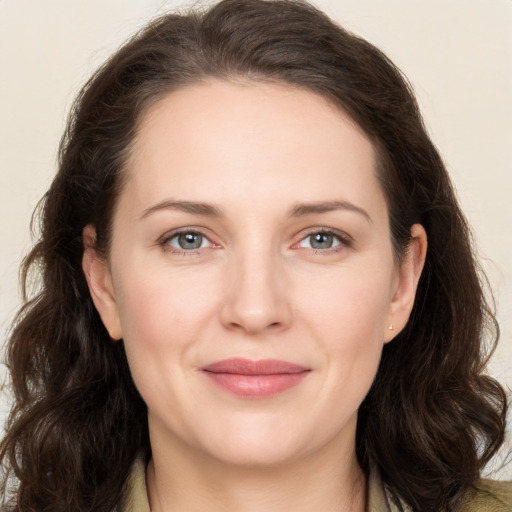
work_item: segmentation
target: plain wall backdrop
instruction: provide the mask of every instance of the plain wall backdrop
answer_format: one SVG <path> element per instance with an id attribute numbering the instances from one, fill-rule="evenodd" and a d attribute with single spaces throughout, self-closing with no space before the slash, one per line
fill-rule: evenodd
<path id="1" fill-rule="evenodd" d="M 501 332 L 500 344 L 491 362 L 490 372 L 511 391 L 512 385 L 512 178 L 511 168 L 512 134 L 510 125 L 512 117 L 512 0 L 316 0 L 315 4 L 347 28 L 366 38 L 384 51 L 404 72 L 413 84 L 429 130 L 451 173 L 463 207 L 474 229 L 480 257 L 494 289 Z M 56 169 L 56 151 L 70 104 L 84 81 L 122 42 L 149 19 L 170 9 L 191 7 L 195 2 L 151 0 L 0 0 L 0 343 L 5 343 L 12 318 L 20 304 L 18 265 L 32 243 L 29 227 L 32 210 L 49 185 Z M 493 477 L 512 478 L 512 462 L 493 473 Z M 7 396 L 0 397 L 0 425 L 9 407 Z M 7 376 L 3 366 L 0 371 L 2 382 Z M 511 449 L 510 438 L 504 454 Z"/>

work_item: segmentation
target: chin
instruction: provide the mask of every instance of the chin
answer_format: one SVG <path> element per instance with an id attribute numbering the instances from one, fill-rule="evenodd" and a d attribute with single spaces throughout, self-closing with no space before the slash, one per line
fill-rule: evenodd
<path id="1" fill-rule="evenodd" d="M 278 427 L 272 422 L 263 425 L 255 423 L 245 428 L 239 424 L 225 428 L 220 432 L 206 436 L 203 449 L 216 459 L 227 464 L 243 467 L 272 467 L 284 465 L 298 459 L 302 456 L 317 449 L 312 440 L 312 436 L 304 432 L 300 435 L 297 431 L 293 436 L 294 429 L 292 425 Z"/>
<path id="2" fill-rule="evenodd" d="M 236 442 L 228 447 L 217 447 L 211 455 L 219 461 L 227 465 L 254 469 L 261 468 L 261 469 L 286 465 L 300 457 L 301 450 L 294 449 L 291 447 L 281 445 L 277 439 L 266 443 L 253 443 L 249 442 L 241 443 Z"/>

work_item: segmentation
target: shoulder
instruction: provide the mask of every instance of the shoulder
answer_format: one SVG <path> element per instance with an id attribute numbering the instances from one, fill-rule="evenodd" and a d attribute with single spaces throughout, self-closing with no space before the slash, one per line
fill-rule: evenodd
<path id="1" fill-rule="evenodd" d="M 501 481 L 482 479 L 477 481 L 464 492 L 458 506 L 453 512 L 512 512 L 512 481 Z M 381 480 L 379 472 L 376 467 L 372 467 L 370 474 L 368 485 L 368 512 L 412 512 L 412 508 L 400 499 L 392 489 Z"/>
<path id="2" fill-rule="evenodd" d="M 465 493 L 457 512 L 512 512 L 512 481 L 498 481 L 482 479 L 478 481 Z"/>
<path id="3" fill-rule="evenodd" d="M 150 512 L 149 502 L 148 502 L 146 486 L 146 467 L 142 457 L 138 457 L 135 461 L 131 469 L 129 477 L 126 484 L 123 502 L 119 512 Z"/>
<path id="4" fill-rule="evenodd" d="M 465 493 L 456 512 L 512 512 L 512 481 L 498 481 L 483 479 L 474 484 Z M 145 473 L 145 465 L 142 458 L 138 458 L 133 464 L 126 487 L 124 503 L 120 512 L 150 512 L 147 495 Z M 381 481 L 378 472 L 374 470 L 370 475 L 369 488 L 369 497 L 368 510 L 372 512 L 395 510 L 410 510 L 407 506 L 395 504 L 388 494 L 386 487 Z"/>

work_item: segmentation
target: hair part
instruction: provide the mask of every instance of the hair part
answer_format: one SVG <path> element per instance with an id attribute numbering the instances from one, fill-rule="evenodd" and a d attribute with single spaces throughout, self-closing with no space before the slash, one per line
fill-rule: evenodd
<path id="1" fill-rule="evenodd" d="M 11 510 L 37 510 L 112 511 L 120 504 L 129 468 L 138 453 L 150 456 L 146 407 L 132 381 L 122 342 L 112 343 L 92 303 L 81 266 L 83 252 L 82 229 L 90 223 L 96 227 L 98 253 L 108 256 L 114 210 L 126 176 L 126 166 L 141 118 L 151 105 L 178 88 L 210 79 L 269 81 L 287 84 L 317 93 L 347 113 L 371 139 L 379 157 L 378 175 L 387 199 L 392 241 L 398 259 L 410 242 L 410 227 L 420 222 L 428 234 L 429 248 L 414 307 L 407 327 L 385 347 L 376 380 L 359 410 L 356 452 L 361 466 L 368 472 L 371 463 L 378 468 L 385 483 L 417 512 L 452 508 L 503 442 L 507 398 L 498 383 L 483 373 L 486 365 L 485 334 L 490 331 L 489 345 L 492 349 L 497 338 L 497 324 L 485 299 L 468 227 L 439 154 L 427 134 L 412 90 L 399 70 L 374 46 L 333 23 L 325 14 L 299 0 L 223 0 L 209 10 L 182 15 L 168 14 L 151 23 L 120 49 L 87 82 L 75 101 L 59 150 L 59 171 L 41 205 L 41 237 L 23 263 L 22 279 L 25 284 L 31 268 L 41 273 L 41 290 L 20 309 L 7 350 L 15 401 L 0 448 L 0 459 L 16 481 Z"/>

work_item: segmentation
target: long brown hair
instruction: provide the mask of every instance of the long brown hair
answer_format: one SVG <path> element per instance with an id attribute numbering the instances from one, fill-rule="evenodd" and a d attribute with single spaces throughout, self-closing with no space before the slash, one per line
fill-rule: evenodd
<path id="1" fill-rule="evenodd" d="M 503 442 L 507 399 L 500 385 L 483 373 L 488 355 L 497 338 L 497 326 L 485 300 L 469 229 L 457 202 L 443 162 L 425 130 L 413 93 L 399 70 L 375 46 L 337 26 L 322 13 L 302 1 L 224 0 L 208 10 L 182 15 L 168 14 L 154 21 L 123 46 L 85 85 L 74 104 L 60 147 L 58 174 L 39 206 L 41 237 L 22 265 L 24 285 L 33 270 L 41 275 L 40 292 L 28 299 L 18 315 L 8 346 L 8 363 L 12 377 L 14 404 L 0 448 L 0 459 L 5 467 L 4 488 L 13 483 L 10 511 L 113 511 L 120 503 L 130 466 L 137 454 L 150 455 L 145 406 L 132 381 L 122 343 L 112 343 L 92 303 L 81 267 L 83 227 L 91 222 L 97 228 L 97 250 L 108 256 L 113 208 L 123 185 L 123 169 L 141 117 L 148 106 L 173 90 L 212 77 L 227 79 L 240 77 L 291 84 L 323 96 L 351 116 L 371 138 L 379 156 L 379 175 L 388 203 L 394 249 L 398 260 L 408 244 L 411 224 L 421 223 L 427 231 L 429 248 L 412 315 L 405 329 L 384 350 L 376 380 L 359 410 L 356 454 L 365 472 L 374 464 L 390 489 L 418 511 L 451 509 Z"/>

